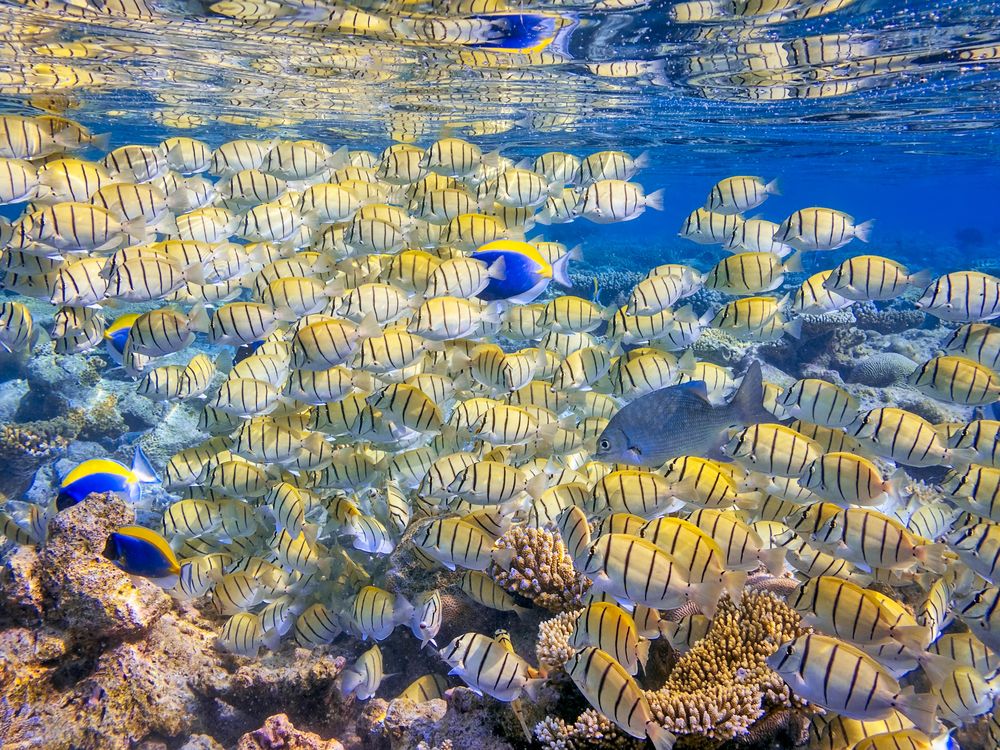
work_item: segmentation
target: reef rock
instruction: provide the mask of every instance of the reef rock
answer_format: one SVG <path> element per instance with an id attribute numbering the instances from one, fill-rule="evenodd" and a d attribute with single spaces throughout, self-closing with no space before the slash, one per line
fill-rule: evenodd
<path id="1" fill-rule="evenodd" d="M 324 740 L 315 734 L 298 730 L 293 726 L 287 715 L 283 714 L 278 714 L 268 718 L 262 728 L 246 734 L 240 739 L 236 750 L 343 750 L 344 746 L 338 741 L 334 739 Z"/>
<path id="2" fill-rule="evenodd" d="M 115 529 L 134 522 L 134 513 L 126 503 L 114 494 L 92 496 L 60 513 L 50 522 L 48 540 L 40 550 L 38 563 L 42 586 L 48 599 L 47 618 L 84 640 L 119 639 L 140 635 L 150 628 L 171 606 L 171 598 L 153 583 L 132 578 L 102 555 L 108 538 Z"/>

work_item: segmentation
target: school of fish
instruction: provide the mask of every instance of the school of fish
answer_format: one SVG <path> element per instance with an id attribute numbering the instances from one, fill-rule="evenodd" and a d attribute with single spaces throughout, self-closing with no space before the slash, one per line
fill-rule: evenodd
<path id="1" fill-rule="evenodd" d="M 764 379 L 761 359 L 741 373 L 695 358 L 691 346 L 708 330 L 760 345 L 800 335 L 802 319 L 910 294 L 916 307 L 944 322 L 940 354 L 917 366 L 906 385 L 930 399 L 982 409 L 1000 400 L 1000 303 L 1000 279 L 974 270 L 932 277 L 880 255 L 859 254 L 790 285 L 803 260 L 823 266 L 823 252 L 870 240 L 873 226 L 832 208 L 804 207 L 778 223 L 753 217 L 778 185 L 757 177 L 734 175 L 715 184 L 678 230 L 684 239 L 718 248 L 718 263 L 707 270 L 669 263 L 650 269 L 619 309 L 565 292 L 581 250 L 525 234 L 534 226 L 575 221 L 625 222 L 663 206 L 664 194 L 633 181 L 647 159 L 612 150 L 581 156 L 555 151 L 518 161 L 448 135 L 423 147 L 398 143 L 378 154 L 310 141 L 234 140 L 214 147 L 189 137 L 117 147 L 66 117 L 0 115 L 0 204 L 24 206 L 17 219 L 2 224 L 0 346 L 19 357 L 46 345 L 67 356 L 102 347 L 146 399 L 199 404 L 202 439 L 155 468 L 138 448 L 130 467 L 109 458 L 86 461 L 61 478 L 51 508 L 12 500 L 0 517 L 0 532 L 20 545 L 44 542 L 47 519 L 93 492 L 116 492 L 138 505 L 143 483 L 158 482 L 173 496 L 157 528 L 122 527 L 104 553 L 129 573 L 155 580 L 179 598 L 209 602 L 220 617 L 219 647 L 251 658 L 288 640 L 310 649 L 347 636 L 373 644 L 337 680 L 344 696 L 374 697 L 386 671 L 379 643 L 405 627 L 471 689 L 507 703 L 530 697 L 546 680 L 503 636 L 469 632 L 441 645 L 442 591 L 425 591 L 412 602 L 379 586 L 371 572 L 403 543 L 427 566 L 461 571 L 461 592 L 483 607 L 515 612 L 524 605 L 489 577 L 491 563 L 509 569 L 513 554 L 494 542 L 515 524 L 556 530 L 591 587 L 573 632 L 567 673 L 587 701 L 628 735 L 670 748 L 675 738 L 654 721 L 638 680 L 663 611 L 692 606 L 710 620 L 722 596 L 740 597 L 747 574 L 759 569 L 800 582 L 788 602 L 814 631 L 778 647 L 768 663 L 799 697 L 826 710 L 851 739 L 819 739 L 823 748 L 947 747 L 950 730 L 992 712 L 1000 680 L 1000 422 L 988 417 L 938 425 L 890 404 L 867 409 L 845 386 L 812 377 L 781 387 Z M 939 500 L 926 504 L 907 490 L 912 467 L 944 467 Z M 419 701 L 444 694 L 444 674 L 428 674 L 404 691 Z M 704 288 L 729 300 L 698 316 L 686 299 Z M 58 307 L 51 331 L 33 325 L 31 306 Z M 926 673 L 927 691 L 900 685 L 916 669 Z M 883 592 L 910 586 L 907 602 Z"/>

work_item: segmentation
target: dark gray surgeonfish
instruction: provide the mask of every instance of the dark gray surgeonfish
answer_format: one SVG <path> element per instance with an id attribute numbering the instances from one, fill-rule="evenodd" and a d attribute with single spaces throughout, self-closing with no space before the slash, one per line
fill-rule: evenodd
<path id="1" fill-rule="evenodd" d="M 776 421 L 775 417 L 764 409 L 762 376 L 759 362 L 755 361 L 749 367 L 737 392 L 728 404 L 714 406 L 708 401 L 705 381 L 694 381 L 661 389 L 638 398 L 626 405 L 612 417 L 598 439 L 595 458 L 605 462 L 657 467 L 669 459 L 683 455 L 708 457 L 715 454 L 724 441 L 723 430 L 733 427 Z"/>

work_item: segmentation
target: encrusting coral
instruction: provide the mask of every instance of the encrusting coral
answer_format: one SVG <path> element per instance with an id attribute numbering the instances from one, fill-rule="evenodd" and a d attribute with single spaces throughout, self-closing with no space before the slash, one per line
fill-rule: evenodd
<path id="1" fill-rule="evenodd" d="M 506 570 L 496 563 L 492 563 L 489 573 L 496 582 L 510 593 L 529 599 L 537 606 L 555 612 L 581 608 L 583 604 L 581 599 L 589 587 L 589 581 L 575 570 L 571 559 L 558 535 L 544 530 L 519 526 L 512 528 L 497 540 L 495 547 L 500 550 L 509 549 L 514 554 L 510 567 Z"/>

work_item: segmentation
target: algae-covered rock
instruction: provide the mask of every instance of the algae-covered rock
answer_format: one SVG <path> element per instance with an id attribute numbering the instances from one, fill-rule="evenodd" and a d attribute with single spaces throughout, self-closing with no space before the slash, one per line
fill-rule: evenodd
<path id="1" fill-rule="evenodd" d="M 336 739 L 325 740 L 314 734 L 296 729 L 285 714 L 278 714 L 268 718 L 262 728 L 246 734 L 240 739 L 236 750 L 343 750 L 344 746 Z"/>
<path id="2" fill-rule="evenodd" d="M 78 638 L 91 640 L 134 637 L 148 630 L 171 607 L 171 598 L 156 584 L 129 576 L 102 555 L 108 538 L 116 528 L 135 522 L 134 512 L 120 497 L 108 495 L 94 495 L 56 515 L 50 523 L 48 540 L 40 550 L 38 561 L 42 587 L 50 601 L 47 608 L 48 618 L 73 632 Z"/>
<path id="3" fill-rule="evenodd" d="M 4 559 L 0 568 L 0 621 L 10 621 L 21 624 L 40 624 L 45 610 L 44 593 L 40 582 L 38 553 L 35 547 L 26 547 L 15 549 Z"/>

